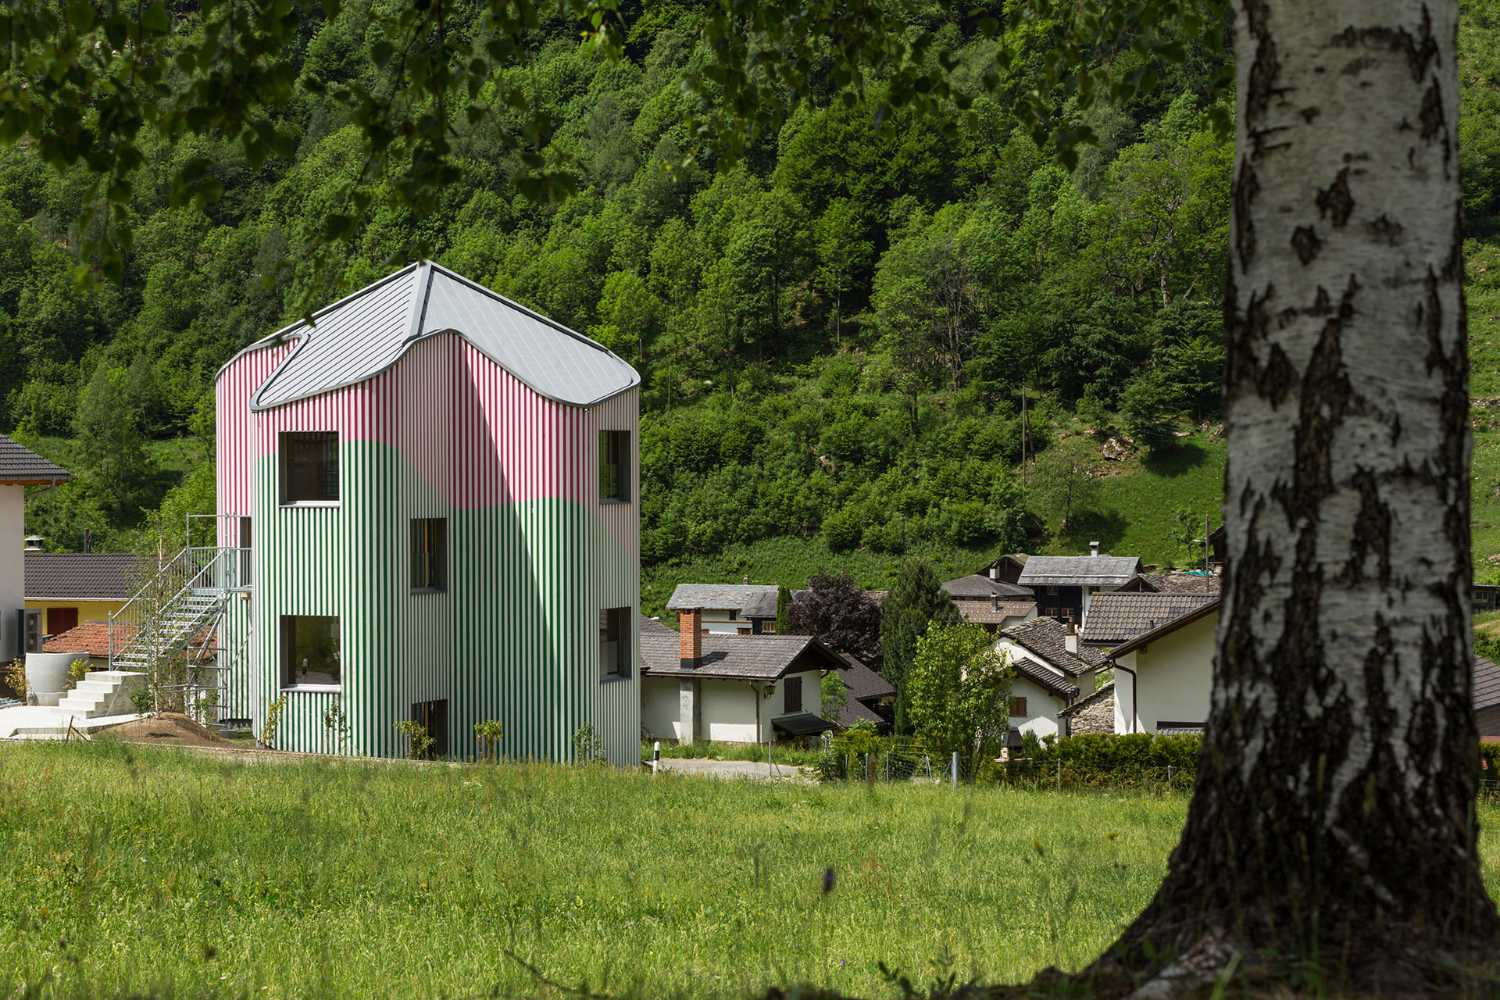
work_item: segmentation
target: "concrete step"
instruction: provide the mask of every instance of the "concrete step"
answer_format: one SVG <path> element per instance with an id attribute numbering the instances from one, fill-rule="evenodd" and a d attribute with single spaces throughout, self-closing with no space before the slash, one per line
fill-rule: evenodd
<path id="1" fill-rule="evenodd" d="M 116 714 L 128 711 L 133 707 L 132 695 L 144 686 L 145 674 L 137 671 L 116 670 L 90 671 L 81 682 L 59 700 L 58 708 L 85 718 Z"/>

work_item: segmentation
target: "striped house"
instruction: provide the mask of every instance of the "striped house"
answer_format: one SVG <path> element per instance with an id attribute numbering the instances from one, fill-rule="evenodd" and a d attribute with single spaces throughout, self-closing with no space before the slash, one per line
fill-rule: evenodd
<path id="1" fill-rule="evenodd" d="M 503 725 L 501 752 L 512 758 L 571 759 L 577 735 L 588 726 L 617 765 L 639 762 L 640 704 L 636 629 L 639 609 L 638 374 L 602 346 L 434 263 L 411 265 L 245 348 L 220 371 L 216 382 L 219 545 L 244 550 L 249 582 L 229 602 L 220 639 L 224 717 L 245 719 L 262 736 L 273 705 L 277 748 L 391 757 L 408 751 L 397 723 L 411 719 L 425 723 L 440 753 L 460 759 L 476 755 L 474 724 L 494 719 Z"/>

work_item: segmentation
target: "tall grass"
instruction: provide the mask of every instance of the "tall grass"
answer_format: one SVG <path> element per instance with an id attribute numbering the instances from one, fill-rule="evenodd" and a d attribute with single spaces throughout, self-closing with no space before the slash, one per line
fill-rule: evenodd
<path id="1" fill-rule="evenodd" d="M 0 749 L 0 852 L 10 883 L 0 895 L 0 995 L 73 996 L 505 996 L 551 994 L 542 979 L 627 997 L 744 996 L 773 983 L 815 982 L 865 996 L 891 995 L 878 961 L 923 982 L 951 973 L 993 981 L 1020 979 L 1051 963 L 1074 968 L 1089 960 L 1149 900 L 1183 820 L 1183 798 L 1090 797 L 926 786 L 824 787 L 712 781 L 559 767 L 247 763 L 165 750 L 99 745 L 13 746 Z M 835 887 L 824 894 L 824 870 L 832 868 Z"/>

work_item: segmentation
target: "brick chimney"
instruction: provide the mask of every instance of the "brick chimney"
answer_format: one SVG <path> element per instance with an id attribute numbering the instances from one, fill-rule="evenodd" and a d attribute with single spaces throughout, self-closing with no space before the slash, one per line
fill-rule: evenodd
<path id="1" fill-rule="evenodd" d="M 702 663 L 701 608 L 679 610 L 680 654 L 680 668 L 696 668 Z"/>

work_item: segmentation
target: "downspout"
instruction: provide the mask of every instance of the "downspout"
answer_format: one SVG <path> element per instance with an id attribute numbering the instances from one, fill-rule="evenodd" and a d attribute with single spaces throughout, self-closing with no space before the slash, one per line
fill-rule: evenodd
<path id="1" fill-rule="evenodd" d="M 1139 717 L 1138 690 L 1138 677 L 1135 670 L 1125 666 L 1117 661 L 1112 661 L 1115 669 L 1124 671 L 1132 676 L 1132 709 L 1129 732 L 1136 733 L 1136 721 Z"/>

